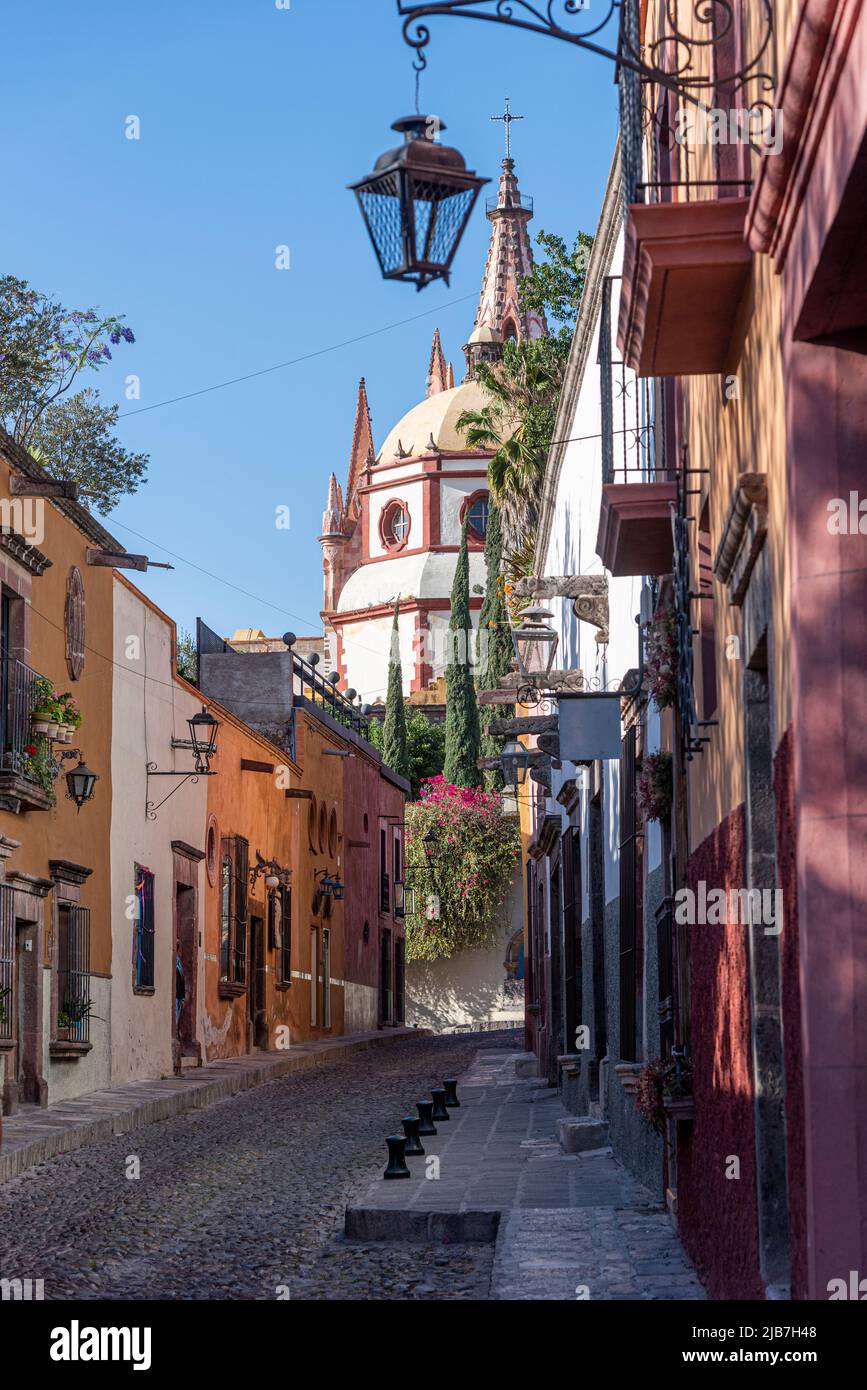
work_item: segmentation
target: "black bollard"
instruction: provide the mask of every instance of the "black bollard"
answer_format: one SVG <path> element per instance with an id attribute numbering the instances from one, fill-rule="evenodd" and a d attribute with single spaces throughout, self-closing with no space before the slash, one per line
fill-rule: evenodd
<path id="1" fill-rule="evenodd" d="M 406 1137 L 405 1156 L 412 1156 L 424 1155 L 425 1151 L 419 1140 L 419 1133 L 420 1119 L 409 1115 L 402 1118 L 402 1123 Z"/>
<path id="2" fill-rule="evenodd" d="M 445 1097 L 446 1093 L 444 1088 L 440 1087 L 431 1089 L 431 1094 L 433 1098 L 433 1106 L 432 1119 L 438 1122 L 449 1121 L 450 1117 L 445 1105 Z"/>
<path id="3" fill-rule="evenodd" d="M 460 1102 L 457 1097 L 457 1078 L 443 1078 L 443 1084 L 445 1091 L 445 1104 L 447 1108 L 460 1107 Z"/>
<path id="4" fill-rule="evenodd" d="M 409 1178 L 411 1175 L 404 1158 L 406 1139 L 403 1135 L 390 1135 L 386 1140 L 389 1154 L 388 1165 L 383 1174 L 384 1179 L 390 1179 Z"/>
<path id="5" fill-rule="evenodd" d="M 423 1136 L 436 1135 L 437 1130 L 432 1121 L 433 1102 L 417 1102 L 417 1109 L 420 1117 L 419 1134 Z"/>

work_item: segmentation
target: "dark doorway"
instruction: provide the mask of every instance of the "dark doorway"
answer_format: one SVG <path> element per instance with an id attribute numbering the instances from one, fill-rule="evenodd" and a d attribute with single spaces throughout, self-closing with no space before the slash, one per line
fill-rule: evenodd
<path id="1" fill-rule="evenodd" d="M 754 1078 L 760 1268 L 765 1286 L 781 1299 L 789 1297 L 790 1269 L 783 1025 L 781 1003 L 780 935 L 783 925 L 779 911 L 772 922 L 762 920 L 763 912 L 751 910 L 749 924 L 751 1029 Z M 760 891 L 769 908 L 777 885 L 774 784 L 766 633 L 751 655 L 744 676 L 745 745 L 746 759 L 747 887 Z"/>
<path id="2" fill-rule="evenodd" d="M 401 1024 L 405 1022 L 405 942 L 403 937 L 397 937 L 395 941 L 395 1021 Z"/>
<path id="3" fill-rule="evenodd" d="M 177 1016 L 177 1038 L 180 1045 L 181 1056 L 199 1056 L 199 1048 L 196 1037 L 198 959 L 198 942 L 196 912 L 196 895 L 193 887 L 175 882 L 175 911 L 177 951 L 180 959 L 184 993 Z"/>
<path id="4" fill-rule="evenodd" d="M 248 1050 L 259 1049 L 268 1050 L 268 1037 L 265 995 L 264 919 L 258 916 L 251 916 L 249 931 L 249 967 L 247 996 L 248 1018 Z"/>
<path id="5" fill-rule="evenodd" d="M 392 1021 L 393 998 L 392 993 L 392 961 L 391 930 L 383 929 L 381 936 L 380 974 L 380 1020 L 382 1024 L 389 1025 Z"/>

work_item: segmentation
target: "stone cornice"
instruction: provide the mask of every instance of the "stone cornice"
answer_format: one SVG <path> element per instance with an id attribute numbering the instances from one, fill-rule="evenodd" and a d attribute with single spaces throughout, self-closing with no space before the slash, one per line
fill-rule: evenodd
<path id="1" fill-rule="evenodd" d="M 1 526 L 0 531 L 0 548 L 8 554 L 19 564 L 36 577 L 40 577 L 53 563 L 48 557 L 19 534 L 9 527 Z"/>
<path id="2" fill-rule="evenodd" d="M 713 566 L 713 572 L 721 582 L 728 585 L 730 604 L 741 605 L 745 596 L 751 574 L 766 537 L 767 529 L 767 476 L 762 473 L 744 473 L 739 476 L 733 492 Z"/>
<path id="3" fill-rule="evenodd" d="M 205 852 L 197 849 L 188 843 L 181 840 L 172 840 L 171 845 L 173 852 L 195 863 L 202 861 L 205 857 Z"/>
<path id="4" fill-rule="evenodd" d="M 62 882 L 75 885 L 82 885 L 93 872 L 91 868 L 69 861 L 58 859 L 50 859 L 49 864 L 52 882 Z"/>

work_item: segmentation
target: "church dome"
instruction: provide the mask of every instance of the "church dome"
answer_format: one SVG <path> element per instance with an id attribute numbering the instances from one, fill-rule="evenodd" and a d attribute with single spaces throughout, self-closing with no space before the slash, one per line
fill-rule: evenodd
<path id="1" fill-rule="evenodd" d="M 488 395 L 476 381 L 470 380 L 450 389 L 433 394 L 410 410 L 392 429 L 383 445 L 378 461 L 390 462 L 399 456 L 399 445 L 404 455 L 417 455 L 430 452 L 431 439 L 438 450 L 445 453 L 467 450 L 466 438 L 457 429 L 457 422 L 463 411 L 480 411 L 489 401 Z"/>

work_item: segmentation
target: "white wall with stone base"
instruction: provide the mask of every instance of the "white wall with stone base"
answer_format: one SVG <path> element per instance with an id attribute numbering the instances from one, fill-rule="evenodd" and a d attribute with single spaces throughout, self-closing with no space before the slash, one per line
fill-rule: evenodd
<path id="1" fill-rule="evenodd" d="M 491 946 L 461 952 L 448 959 L 406 962 L 406 1005 L 407 1023 L 441 1032 L 475 1031 L 520 1027 L 524 1024 L 524 981 L 510 980 L 504 964 L 509 943 L 516 931 L 522 929 L 522 887 L 519 879 L 512 894 L 509 914 Z"/>

